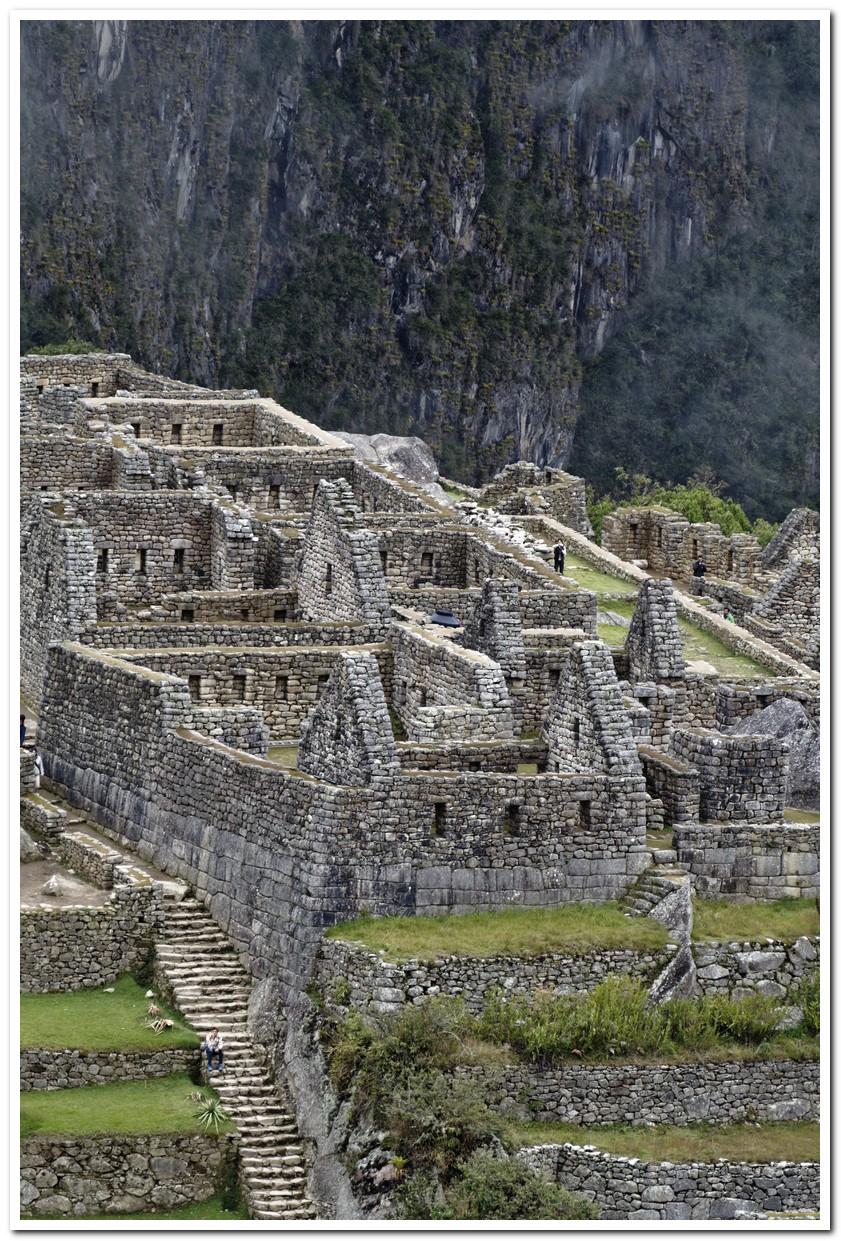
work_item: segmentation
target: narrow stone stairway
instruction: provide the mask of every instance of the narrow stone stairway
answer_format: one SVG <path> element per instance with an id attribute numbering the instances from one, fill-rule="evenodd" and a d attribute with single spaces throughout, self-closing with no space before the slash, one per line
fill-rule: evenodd
<path id="1" fill-rule="evenodd" d="M 620 902 L 627 916 L 636 917 L 649 916 L 654 908 L 665 898 L 686 882 L 686 868 L 669 860 L 654 865 L 642 872 Z M 673 852 L 665 850 L 655 850 L 659 853 Z"/>
<path id="2" fill-rule="evenodd" d="M 224 1071 L 209 1074 L 205 1063 L 202 1076 L 217 1090 L 224 1108 L 240 1132 L 241 1185 L 253 1219 L 268 1220 L 317 1219 L 317 1210 L 307 1194 L 304 1155 L 294 1118 L 255 1052 L 247 1031 L 247 1009 L 251 983 L 232 946 L 203 907 L 189 896 L 179 901 L 169 896 L 165 902 L 165 930 L 157 945 L 158 968 L 166 982 L 166 989 L 185 1018 L 203 1035 L 217 1025 L 224 1041 Z"/>

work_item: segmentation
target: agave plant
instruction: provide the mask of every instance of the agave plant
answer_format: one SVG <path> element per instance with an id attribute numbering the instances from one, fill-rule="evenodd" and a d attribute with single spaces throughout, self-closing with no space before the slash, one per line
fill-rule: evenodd
<path id="1" fill-rule="evenodd" d="M 199 1103 L 196 1115 L 199 1125 L 206 1133 L 212 1129 L 214 1133 L 218 1133 L 221 1125 L 225 1123 L 229 1118 L 219 1099 L 213 1099 L 201 1094 L 194 1094 L 189 1096 Z"/>

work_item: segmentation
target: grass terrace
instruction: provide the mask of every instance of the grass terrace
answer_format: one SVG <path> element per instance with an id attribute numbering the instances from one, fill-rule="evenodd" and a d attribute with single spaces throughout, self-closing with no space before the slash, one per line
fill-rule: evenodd
<path id="1" fill-rule="evenodd" d="M 188 1204 L 182 1207 L 159 1212 L 132 1213 L 113 1213 L 83 1216 L 73 1216 L 74 1221 L 79 1219 L 108 1221 L 139 1220 L 154 1221 L 161 1225 L 169 1221 L 188 1220 L 204 1220 L 223 1221 L 246 1220 L 250 1218 L 247 1208 L 243 1205 L 233 1209 L 226 1209 L 222 1204 L 221 1196 L 217 1195 L 201 1202 Z M 53 1218 L 39 1215 L 38 1219 Z M 65 1216 L 55 1218 L 67 1219 Z"/>
<path id="2" fill-rule="evenodd" d="M 511 1126 L 511 1137 L 514 1147 L 571 1142 L 580 1145 L 593 1145 L 606 1152 L 650 1162 L 688 1163 L 693 1162 L 711 1163 L 720 1160 L 735 1162 L 760 1163 L 783 1161 L 820 1162 L 820 1132 L 818 1124 L 811 1122 L 788 1122 L 718 1126 L 703 1124 L 683 1126 L 614 1126 L 586 1127 L 569 1124 L 536 1123 Z"/>
<path id="3" fill-rule="evenodd" d="M 197 1104 L 189 1096 L 198 1089 L 188 1075 L 181 1073 L 165 1077 L 49 1091 L 30 1091 L 21 1093 L 20 1120 L 22 1138 L 37 1134 L 59 1134 L 77 1137 L 89 1135 L 198 1133 Z M 230 1121 L 220 1123 L 219 1132 L 233 1132 L 236 1128 Z M 204 1086 L 201 1093 L 207 1098 L 217 1098 L 213 1089 Z"/>
<path id="4" fill-rule="evenodd" d="M 20 996 L 20 1042 L 23 1049 L 61 1050 L 80 1047 L 92 1051 L 153 1051 L 172 1048 L 197 1049 L 199 1037 L 176 1011 L 168 1007 L 157 997 L 152 1001 L 146 997 L 144 988 L 127 974 L 116 981 L 113 994 L 100 988 L 58 993 L 24 994 Z M 153 1001 L 158 1006 L 162 1016 L 175 1022 L 173 1027 L 158 1034 L 145 1025 L 147 1009 Z"/>
<path id="5" fill-rule="evenodd" d="M 736 904 L 725 901 L 693 899 L 694 915 L 693 940 L 713 942 L 747 941 L 769 939 L 790 943 L 803 936 L 818 936 L 820 932 L 820 916 L 814 900 L 809 898 L 795 899 L 789 898 L 767 903 Z"/>
<path id="6" fill-rule="evenodd" d="M 627 919 L 616 902 L 600 904 L 578 904 L 549 909 L 507 909 L 493 912 L 424 917 L 358 918 L 330 928 L 326 933 L 328 938 L 361 942 L 369 952 L 379 953 L 387 960 L 397 962 L 418 958 L 428 960 L 447 955 L 461 955 L 478 958 L 501 956 L 528 956 L 556 952 L 582 954 L 600 948 L 657 950 L 670 941 L 666 928 L 648 918 Z"/>

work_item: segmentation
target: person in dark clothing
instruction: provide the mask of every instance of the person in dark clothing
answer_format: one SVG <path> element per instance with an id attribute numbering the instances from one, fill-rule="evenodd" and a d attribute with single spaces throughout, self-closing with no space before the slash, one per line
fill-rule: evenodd
<path id="1" fill-rule="evenodd" d="M 554 568 L 560 575 L 564 574 L 565 557 L 566 549 L 565 545 L 559 538 L 554 546 Z"/>
<path id="2" fill-rule="evenodd" d="M 26 734 L 26 729 L 25 716 L 21 714 L 20 719 L 20 746 L 23 747 L 25 742 Z"/>
<path id="3" fill-rule="evenodd" d="M 699 556 L 693 564 L 692 568 L 694 577 L 703 577 L 707 571 L 707 567 L 702 556 Z"/>

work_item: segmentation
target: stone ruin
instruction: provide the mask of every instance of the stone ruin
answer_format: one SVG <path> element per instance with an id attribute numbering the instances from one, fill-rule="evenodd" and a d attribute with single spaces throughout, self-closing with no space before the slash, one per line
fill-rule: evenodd
<path id="1" fill-rule="evenodd" d="M 253 978 L 282 1003 L 294 1003 L 316 969 L 324 928 L 359 914 L 429 914 L 617 899 L 627 895 L 651 861 L 645 833 L 671 823 L 677 857 L 698 893 L 753 901 L 818 893 L 819 828 L 782 819 L 791 798 L 789 744 L 750 722 L 778 703 L 818 730 L 819 701 L 814 673 L 749 683 L 686 665 L 670 579 L 642 580 L 624 650 L 610 650 L 597 636 L 596 596 L 554 573 L 533 544 L 507 537 L 505 525 L 476 523 L 476 504 L 454 507 L 354 452 L 354 447 L 253 392 L 212 392 L 145 374 L 123 354 L 22 360 L 21 680 L 39 718 L 37 742 L 48 786 L 164 871 L 191 885 L 232 941 Z M 769 575 L 756 629 L 792 654 L 802 646 L 782 632 L 793 555 L 803 564 L 811 524 L 800 516 L 761 556 L 748 542 L 707 543 L 745 591 Z M 518 462 L 481 492 L 515 520 L 548 512 L 586 534 L 583 480 Z M 622 553 L 645 552 L 659 571 L 685 562 L 697 534 L 658 514 Z M 818 614 L 804 601 L 802 636 Z"/>
<path id="2" fill-rule="evenodd" d="M 354 453 L 352 447 L 253 392 L 212 392 L 146 375 L 122 354 L 22 361 L 22 678 L 24 693 L 40 705 L 38 745 L 55 788 L 197 888 L 260 976 L 277 973 L 290 988 L 303 986 L 320 927 L 362 913 L 423 912 L 619 898 L 647 865 L 645 831 L 666 822 L 681 825 L 681 854 L 725 891 L 751 898 L 816 892 L 816 831 L 781 821 L 787 795 L 787 745 L 769 736 L 719 731 L 732 723 L 733 685 L 686 669 L 669 580 L 643 581 L 624 651 L 611 653 L 596 637 L 596 596 L 553 573 L 542 560 Z M 569 519 L 583 526 L 583 484 L 567 475 L 518 462 L 484 490 L 512 511 L 547 488 Z M 663 565 L 687 555 L 687 525 L 653 514 L 635 551 L 663 543 Z M 738 874 L 715 864 L 706 835 L 723 830 L 752 833 Z M 808 536 L 802 517 L 766 556 L 771 569 Z M 757 686 L 738 708 L 740 720 L 769 704 Z M 733 553 L 740 573 L 756 575 L 759 556 Z M 816 717 L 815 686 L 790 685 Z M 785 860 L 774 872 L 763 855 L 762 835 Z M 442 608 L 456 618 L 449 629 L 429 619 Z"/>
<path id="3" fill-rule="evenodd" d="M 741 626 L 811 668 L 819 669 L 820 614 L 819 609 L 819 514 L 806 508 L 791 512 L 767 546 L 762 550 L 753 534 L 724 536 L 716 523 L 692 523 L 675 512 L 657 505 L 643 508 L 621 508 L 603 518 L 602 547 L 625 560 L 639 562 L 655 573 L 686 582 L 691 593 L 705 600 L 719 611 L 730 615 Z M 707 563 L 707 574 L 696 579 L 691 568 L 699 556 Z"/>

